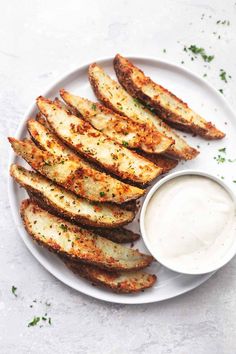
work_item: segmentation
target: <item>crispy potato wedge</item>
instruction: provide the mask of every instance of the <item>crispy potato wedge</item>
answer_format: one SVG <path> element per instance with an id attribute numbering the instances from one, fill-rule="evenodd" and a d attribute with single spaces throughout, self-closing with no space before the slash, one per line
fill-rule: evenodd
<path id="1" fill-rule="evenodd" d="M 102 236 L 109 239 L 114 242 L 119 243 L 131 243 L 139 239 L 141 235 L 132 231 L 121 227 L 122 228 L 109 229 L 111 228 L 93 228 L 94 232 L 101 236 Z"/>
<path id="2" fill-rule="evenodd" d="M 51 101 L 40 96 L 37 100 L 38 109 L 46 116 L 48 122 L 57 135 L 68 145 L 87 158 L 103 167 L 110 172 L 120 177 L 120 178 L 144 185 L 150 182 L 156 177 L 162 173 L 162 169 L 152 163 L 134 152 L 119 144 L 104 134 L 95 129 L 87 122 L 80 118 L 68 113 L 57 105 Z"/>
<path id="3" fill-rule="evenodd" d="M 110 78 L 101 67 L 100 67 L 95 63 L 90 65 L 89 70 L 89 80 L 96 96 L 104 105 L 118 113 L 126 116 L 136 122 L 148 124 L 162 134 L 166 135 L 168 138 L 173 139 L 175 143 L 167 149 L 167 153 L 174 158 L 188 160 L 195 158 L 199 152 L 195 148 L 191 147 L 154 113 L 149 110 L 137 100 L 130 96 L 120 84 Z"/>
<path id="4" fill-rule="evenodd" d="M 144 190 L 138 188 L 124 183 L 108 175 L 92 169 L 85 164 L 77 159 L 70 157 L 55 155 L 43 150 L 39 149 L 32 141 L 28 140 L 21 141 L 10 137 L 9 140 L 15 153 L 25 159 L 33 169 L 67 189 L 82 197 L 93 201 L 106 202 L 113 202 L 119 204 L 121 204 L 130 200 L 139 198 L 140 196 L 144 194 Z"/>
<path id="5" fill-rule="evenodd" d="M 110 225 L 106 228 L 107 227 L 102 227 L 98 224 L 92 224 L 91 222 L 89 226 L 88 222 L 86 225 L 84 221 L 83 222 L 68 217 L 67 213 L 63 213 L 58 212 L 58 209 L 53 208 L 46 203 L 38 194 L 31 192 L 28 188 L 27 192 L 31 200 L 35 201 L 41 208 L 46 210 L 52 214 L 56 216 L 61 217 L 68 221 L 80 226 L 87 228 L 97 234 L 117 243 L 132 243 L 140 238 L 140 235 L 122 227 L 114 228 Z M 100 205 L 105 203 L 99 203 Z"/>
<path id="6" fill-rule="evenodd" d="M 121 208 L 115 205 L 110 205 L 102 203 L 95 203 L 79 197 L 73 193 L 64 189 L 36 172 L 30 171 L 16 164 L 12 164 L 10 170 L 10 174 L 19 185 L 31 193 L 32 193 L 35 198 L 43 200 L 44 204 L 48 209 L 48 210 L 61 216 L 69 219 L 73 222 L 98 227 L 113 228 L 124 225 L 132 221 L 134 217 L 134 212 L 121 209 Z"/>
<path id="7" fill-rule="evenodd" d="M 175 168 L 178 164 L 178 160 L 161 155 L 153 154 L 149 154 L 142 152 L 139 153 L 143 155 L 143 156 L 159 166 L 162 167 L 163 171 L 162 173 L 164 174 Z"/>
<path id="8" fill-rule="evenodd" d="M 76 96 L 64 90 L 60 90 L 61 97 L 68 105 L 74 109 L 77 116 L 79 114 L 96 129 L 122 144 L 132 149 L 140 149 L 148 153 L 163 153 L 175 142 L 172 140 L 157 131 L 152 129 L 149 125 L 135 122 L 124 116 L 122 116 L 114 112 L 98 103 L 93 102 L 79 96 Z"/>
<path id="9" fill-rule="evenodd" d="M 63 260 L 66 265 L 73 273 L 82 277 L 86 279 L 96 285 L 104 287 L 113 291 L 117 293 L 135 293 L 144 290 L 153 286 L 156 281 L 156 276 L 141 271 L 133 272 L 112 272 L 96 267 L 96 266 L 65 260 Z"/>
<path id="10" fill-rule="evenodd" d="M 117 244 L 90 231 L 74 225 L 61 218 L 54 216 L 38 206 L 38 204 L 30 200 L 24 200 L 21 205 L 21 216 L 26 230 L 32 238 L 34 240 L 51 251 L 76 261 L 80 261 L 98 266 L 105 269 L 112 270 L 128 271 L 142 269 L 149 265 L 152 261 L 154 257 L 143 254 L 138 251 Z"/>
<path id="11" fill-rule="evenodd" d="M 55 134 L 48 129 L 46 120 L 45 122 L 41 116 L 41 118 L 37 118 L 37 120 L 33 119 L 28 119 L 27 125 L 28 131 L 32 139 L 36 145 L 54 155 L 63 157 L 68 158 L 72 158 L 79 161 L 83 161 L 89 167 L 89 162 L 83 160 L 75 153 L 65 145 L 63 143 Z"/>
<path id="12" fill-rule="evenodd" d="M 114 60 L 114 68 L 118 79 L 121 84 L 133 97 L 137 98 L 155 110 L 160 117 L 170 124 L 173 124 L 178 129 L 193 133 L 207 139 L 221 139 L 226 135 L 216 128 L 211 122 L 207 122 L 205 119 L 195 112 L 184 102 L 169 91 L 153 81 L 143 73 L 143 71 L 133 65 L 130 61 L 118 54 L 117 54 Z"/>

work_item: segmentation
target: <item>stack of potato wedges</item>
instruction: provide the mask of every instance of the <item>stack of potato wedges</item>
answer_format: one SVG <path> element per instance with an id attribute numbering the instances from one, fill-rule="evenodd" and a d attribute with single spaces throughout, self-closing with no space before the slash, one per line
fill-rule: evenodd
<path id="1" fill-rule="evenodd" d="M 58 255 L 65 265 L 75 273 L 95 284 L 100 285 L 120 293 L 133 293 L 152 287 L 157 277 L 142 270 L 153 262 L 152 257 L 121 244 L 137 241 L 139 235 L 125 228 L 134 218 L 138 208 L 136 201 L 145 194 L 146 187 L 157 178 L 175 167 L 179 160 L 189 160 L 194 158 L 200 153 L 179 136 L 171 127 L 197 134 L 206 139 L 220 139 L 225 136 L 220 130 L 193 111 L 182 101 L 173 94 L 153 81 L 124 57 L 116 55 L 114 62 L 114 67 L 119 83 L 110 78 L 96 63 L 89 65 L 88 77 L 95 94 L 101 103 L 91 101 L 62 89 L 60 91 L 61 100 L 57 98 L 53 100 L 43 97 L 37 97 L 38 115 L 28 120 L 27 125 L 30 138 L 20 140 L 9 138 L 13 150 L 31 166 L 30 170 L 15 164 L 11 166 L 10 173 L 14 180 L 28 192 L 29 198 L 21 203 L 20 212 L 26 231 L 39 244 Z"/>

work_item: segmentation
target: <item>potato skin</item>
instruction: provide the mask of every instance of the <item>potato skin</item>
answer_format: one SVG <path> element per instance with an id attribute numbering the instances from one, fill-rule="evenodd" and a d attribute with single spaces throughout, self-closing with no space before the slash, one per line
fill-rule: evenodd
<path id="1" fill-rule="evenodd" d="M 148 106 L 155 110 L 156 113 L 171 126 L 177 129 L 195 134 L 200 136 L 208 140 L 221 139 L 226 135 L 217 129 L 212 123 L 205 121 L 204 127 L 199 126 L 193 119 L 191 123 L 184 119 L 180 114 L 178 115 L 170 109 L 165 108 L 159 103 L 157 99 L 151 97 L 143 92 L 142 86 L 147 84 L 151 86 L 154 90 L 158 86 L 164 94 L 168 94 L 173 100 L 181 106 L 189 109 L 188 105 L 175 95 L 160 85 L 158 85 L 145 75 L 142 70 L 136 67 L 129 61 L 121 56 L 122 55 L 117 54 L 114 59 L 114 67 L 118 80 L 122 86 L 126 89 L 129 94 L 145 103 Z M 133 70 L 134 71 L 139 74 L 136 82 L 132 77 Z M 139 85 L 136 85 L 138 81 Z"/>
<path id="2" fill-rule="evenodd" d="M 157 277 L 155 275 L 149 274 L 142 272 L 132 273 L 132 276 L 127 276 L 127 278 L 119 281 L 121 273 L 115 272 L 109 272 L 105 270 L 100 269 L 94 266 L 71 261 L 66 259 L 62 259 L 65 264 L 73 273 L 82 277 L 86 279 L 96 285 L 103 287 L 112 291 L 116 293 L 122 293 L 127 294 L 139 292 L 144 290 L 153 286 L 156 281 Z"/>
<path id="3" fill-rule="evenodd" d="M 136 271 L 142 269 L 150 265 L 153 260 L 153 257 L 117 244 L 111 241 L 97 235 L 89 230 L 83 229 L 54 216 L 43 209 L 34 201 L 28 199 L 21 202 L 20 212 L 23 223 L 26 230 L 33 240 L 50 251 L 73 261 L 86 263 L 87 264 L 92 264 L 108 271 L 125 271 L 123 272 Z M 70 232 L 70 240 L 65 239 L 65 245 L 61 246 L 51 237 L 46 237 L 41 232 L 36 234 L 32 230 L 32 225 L 27 216 L 27 208 L 31 209 L 33 214 L 38 216 L 37 214 L 43 213 L 47 222 L 50 218 L 50 224 L 56 223 L 57 228 L 62 223 L 68 227 L 68 232 Z M 80 247 L 90 251 L 89 253 L 83 254 L 73 248 L 67 246 L 69 241 L 74 240 L 76 235 L 76 242 L 79 242 Z M 127 251 L 129 257 L 125 263 L 123 256 L 127 256 Z M 117 258 L 119 252 L 122 253 L 122 258 Z M 114 255 L 116 251 L 116 259 Z"/>

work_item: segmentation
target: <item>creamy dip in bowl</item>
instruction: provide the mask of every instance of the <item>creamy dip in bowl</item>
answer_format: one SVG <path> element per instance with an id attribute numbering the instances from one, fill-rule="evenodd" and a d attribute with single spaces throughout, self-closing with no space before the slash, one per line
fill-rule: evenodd
<path id="1" fill-rule="evenodd" d="M 235 198 L 232 191 L 219 179 L 205 172 L 197 171 L 185 170 L 168 175 L 154 185 L 147 195 L 141 211 L 140 222 L 140 226 L 143 239 L 147 247 L 156 260 L 165 266 L 177 272 L 189 274 L 204 274 L 218 269 L 227 263 L 236 253 L 236 207 Z"/>

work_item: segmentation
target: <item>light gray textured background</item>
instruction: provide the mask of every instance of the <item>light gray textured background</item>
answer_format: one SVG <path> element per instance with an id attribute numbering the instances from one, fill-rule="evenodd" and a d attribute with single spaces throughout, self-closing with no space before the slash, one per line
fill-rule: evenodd
<path id="1" fill-rule="evenodd" d="M 1 174 L 0 227 L 0 353 L 44 353 L 121 354 L 125 353 L 218 354 L 236 354 L 236 258 L 201 287 L 188 294 L 166 302 L 141 306 L 112 305 L 98 301 L 71 290 L 55 279 L 35 261 L 18 236 L 10 211 L 6 189 L 8 148 L 6 137 L 14 133 L 26 109 L 39 94 L 65 73 L 84 63 L 100 57 L 112 56 L 117 52 L 130 55 L 148 55 L 169 60 L 182 65 L 201 75 L 207 73 L 207 78 L 216 88 L 223 89 L 227 100 L 236 108 L 235 96 L 236 84 L 236 3 L 230 0 L 194 1 L 124 0 L 42 1 L 10 0 L 0 2 L 0 92 Z M 215 58 L 206 69 L 201 58 L 192 61 L 183 50 L 184 45 L 192 44 L 204 47 L 209 54 L 214 54 Z M 52 303 L 48 311 L 52 319 L 52 326 L 27 328 L 27 324 L 34 315 L 44 315 L 46 299 Z M 227 85 L 219 77 L 220 67 L 233 76 Z M 17 299 L 10 293 L 13 283 L 17 288 Z M 230 20 L 230 26 L 215 23 L 219 20 Z"/>

